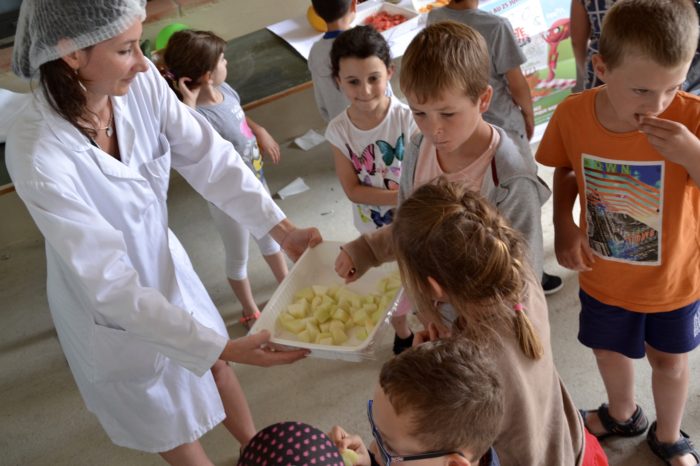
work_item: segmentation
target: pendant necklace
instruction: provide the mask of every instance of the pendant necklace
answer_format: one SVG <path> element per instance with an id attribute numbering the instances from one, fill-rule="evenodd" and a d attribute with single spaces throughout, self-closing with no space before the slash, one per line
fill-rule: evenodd
<path id="1" fill-rule="evenodd" d="M 107 137 L 111 138 L 113 134 L 113 123 L 114 113 L 113 111 L 110 113 L 110 117 L 107 126 L 104 127 L 96 128 L 97 133 L 98 132 L 104 130 L 107 136 Z"/>

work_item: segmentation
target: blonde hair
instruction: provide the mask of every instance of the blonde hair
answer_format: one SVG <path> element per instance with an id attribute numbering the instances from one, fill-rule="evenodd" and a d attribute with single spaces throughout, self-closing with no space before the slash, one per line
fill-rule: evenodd
<path id="1" fill-rule="evenodd" d="M 501 428 L 505 404 L 503 383 L 497 366 L 492 357 L 475 343 L 463 338 L 450 338 L 426 343 L 410 349 L 385 363 L 380 372 L 379 383 L 397 415 L 405 414 L 411 418 L 411 434 L 420 440 L 428 450 L 468 450 L 480 459 L 494 442 Z"/>
<path id="2" fill-rule="evenodd" d="M 621 64 L 625 56 L 635 52 L 640 53 L 662 66 L 673 67 L 689 63 L 698 47 L 698 14 L 689 0 L 620 0 L 604 16 L 599 46 L 599 52 L 604 62 L 610 70 Z"/>
<path id="3" fill-rule="evenodd" d="M 448 21 L 434 24 L 427 27 L 416 36 L 409 45 L 402 59 L 400 79 L 400 86 L 403 93 L 415 97 L 421 104 L 430 99 L 439 99 L 443 93 L 456 88 L 463 92 L 475 102 L 487 90 L 490 73 L 490 61 L 488 49 L 484 39 L 474 28 L 454 22 Z"/>
<path id="4" fill-rule="evenodd" d="M 461 334 L 472 340 L 487 344 L 506 332 L 513 332 L 523 353 L 531 359 L 539 359 L 543 353 L 543 347 L 525 311 L 517 309 L 526 292 L 526 266 L 523 259 L 523 241 L 519 233 L 512 229 L 493 207 L 476 193 L 471 192 L 463 185 L 440 178 L 436 183 L 421 186 L 399 208 L 392 228 L 396 254 L 402 279 L 409 295 L 419 312 L 424 312 L 433 318 L 440 316 L 432 300 L 433 291 L 427 277 L 433 278 L 440 286 L 458 315 L 457 327 Z"/>

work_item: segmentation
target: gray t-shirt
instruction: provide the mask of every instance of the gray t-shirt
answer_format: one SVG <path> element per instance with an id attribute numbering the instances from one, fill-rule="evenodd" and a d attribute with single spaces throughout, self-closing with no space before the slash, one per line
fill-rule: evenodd
<path id="1" fill-rule="evenodd" d="M 223 138 L 231 142 L 246 164 L 256 175 L 259 179 L 263 179 L 262 160 L 256 139 L 246 120 L 245 114 L 240 104 L 240 98 L 234 89 L 224 82 L 219 88 L 223 95 L 223 102 L 213 105 L 197 106 L 196 110 L 205 117 Z"/>
<path id="2" fill-rule="evenodd" d="M 484 37 L 489 50 L 491 65 L 491 74 L 489 82 L 493 89 L 493 97 L 488 111 L 484 113 L 484 119 L 488 122 L 507 130 L 513 130 L 524 131 L 524 122 L 522 114 L 512 98 L 505 75 L 506 72 L 525 63 L 527 59 L 518 44 L 509 21 L 502 17 L 477 9 L 456 10 L 444 7 L 430 11 L 428 18 L 428 25 L 444 21 L 453 21 L 467 25 L 475 29 Z"/>
<path id="3" fill-rule="evenodd" d="M 341 91 L 337 88 L 332 73 L 330 53 L 335 38 L 322 38 L 313 44 L 309 54 L 308 65 L 312 78 L 315 98 L 317 106 L 322 117 L 327 123 L 345 110 L 349 103 Z"/>

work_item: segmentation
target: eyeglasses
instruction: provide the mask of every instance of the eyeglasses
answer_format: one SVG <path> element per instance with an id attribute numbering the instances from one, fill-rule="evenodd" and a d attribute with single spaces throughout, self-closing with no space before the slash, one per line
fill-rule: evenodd
<path id="1" fill-rule="evenodd" d="M 465 458 L 464 454 L 458 451 L 452 451 L 444 450 L 427 452 L 414 455 L 402 456 L 395 456 L 390 454 L 385 447 L 382 437 L 375 425 L 372 412 L 373 400 L 369 400 L 368 403 L 367 413 L 373 436 L 375 440 L 386 466 L 389 466 L 393 463 L 400 463 L 435 458 L 455 454 Z"/>

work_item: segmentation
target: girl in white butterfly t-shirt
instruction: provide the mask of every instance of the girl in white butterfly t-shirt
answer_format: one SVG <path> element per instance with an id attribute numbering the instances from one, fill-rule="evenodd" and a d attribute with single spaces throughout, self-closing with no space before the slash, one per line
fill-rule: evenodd
<path id="1" fill-rule="evenodd" d="M 387 84 L 393 72 L 389 47 L 382 35 L 370 26 L 358 26 L 342 33 L 335 39 L 331 52 L 331 60 L 333 75 L 339 87 L 350 103 L 349 107 L 329 123 L 325 136 L 332 145 L 337 175 L 346 194 L 353 203 L 354 224 L 361 233 L 368 233 L 392 222 L 398 199 L 398 189 L 405 142 L 416 128 L 412 114 L 408 107 L 397 99 L 386 95 Z"/>

